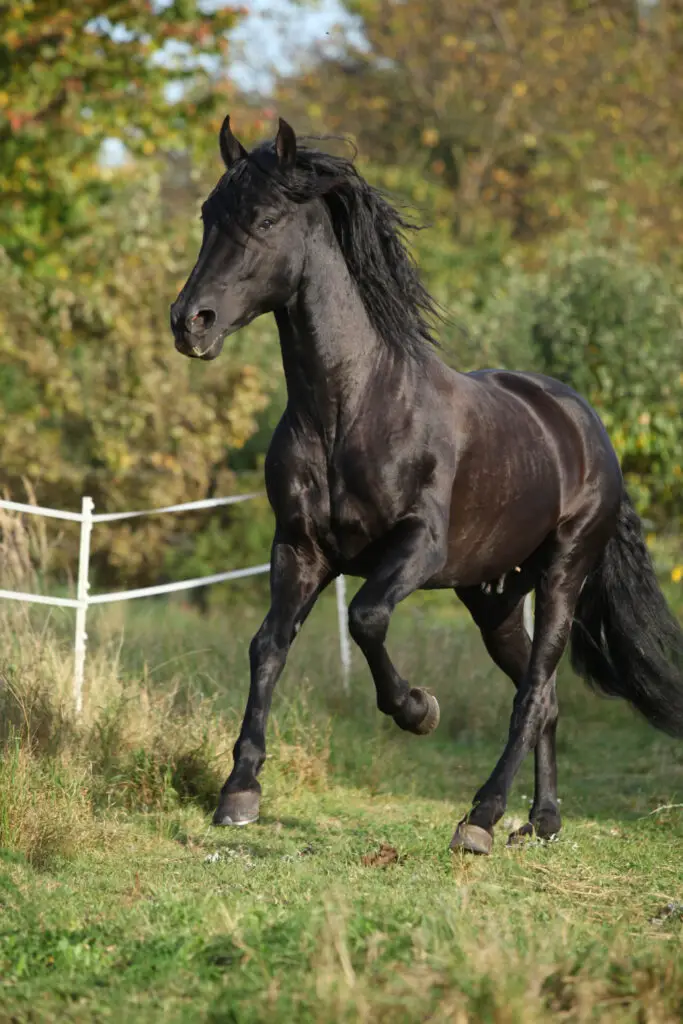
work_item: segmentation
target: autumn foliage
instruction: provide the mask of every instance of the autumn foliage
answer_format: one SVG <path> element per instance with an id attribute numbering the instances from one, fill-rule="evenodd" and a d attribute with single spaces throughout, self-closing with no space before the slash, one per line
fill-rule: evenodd
<path id="1" fill-rule="evenodd" d="M 175 354 L 168 324 L 168 306 L 193 261 L 198 243 L 197 201 L 203 188 L 195 168 L 205 165 L 207 181 L 220 174 L 214 131 L 234 93 L 224 79 L 215 84 L 207 68 L 223 57 L 226 30 L 235 23 L 237 11 L 224 7 L 203 14 L 193 0 L 162 6 L 141 0 L 84 0 L 66 5 L 48 0 L 24 0 L 0 7 L 0 211 L 0 433 L 3 439 L 0 484 L 14 499 L 25 500 L 27 484 L 41 502 L 57 507 L 76 508 L 83 493 L 92 494 L 100 511 L 151 507 L 203 497 L 216 488 L 229 492 L 237 483 L 225 469 L 227 451 L 241 446 L 254 430 L 255 416 L 265 403 L 263 375 L 255 362 L 235 354 L 211 374 Z M 165 517 L 96 531 L 93 544 L 100 573 L 119 579 L 156 579 L 166 563 L 169 543 L 198 527 L 198 520 Z M 102 143 L 114 139 L 125 146 L 123 164 L 112 168 L 102 157 Z M 75 538 L 65 537 L 54 554 L 53 563 L 73 566 Z M 182 62 L 163 49 L 169 39 L 182 40 Z M 185 91 L 181 102 L 171 100 L 180 83 Z"/>
<path id="2" fill-rule="evenodd" d="M 363 156 L 386 166 L 415 166 L 450 192 L 455 229 L 469 237 L 504 226 L 519 240 L 581 223 L 597 210 L 647 229 L 651 245 L 683 243 L 683 195 L 679 187 L 683 155 L 683 4 L 678 0 L 640 5 L 636 0 L 544 0 L 543 4 L 510 0 L 347 0 L 348 11 L 361 19 L 363 31 L 311 64 L 307 73 L 282 85 L 282 102 L 308 119 L 312 128 L 353 133 Z"/>

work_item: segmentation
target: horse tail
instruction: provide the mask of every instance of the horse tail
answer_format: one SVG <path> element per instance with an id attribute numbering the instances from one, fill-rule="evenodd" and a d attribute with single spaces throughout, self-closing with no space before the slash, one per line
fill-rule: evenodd
<path id="1" fill-rule="evenodd" d="M 616 532 L 609 541 L 600 559 L 587 578 L 580 595 L 571 632 L 571 660 L 573 668 L 594 687 L 609 695 L 625 698 L 657 728 L 673 736 L 683 737 L 683 631 L 670 610 L 660 588 L 643 535 L 641 521 L 625 493 L 620 507 Z"/>

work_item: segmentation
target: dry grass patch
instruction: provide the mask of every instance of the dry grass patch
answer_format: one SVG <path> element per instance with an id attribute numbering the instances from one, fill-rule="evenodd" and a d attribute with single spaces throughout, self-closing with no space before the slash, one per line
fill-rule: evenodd
<path id="1" fill-rule="evenodd" d="M 93 815 L 89 795 L 90 779 L 81 766 L 63 758 L 39 758 L 21 743 L 17 735 L 5 744 L 0 763 L 0 847 L 24 855 L 34 866 L 43 867 L 56 858 L 82 853 L 98 843 L 102 835 L 102 828 Z"/>

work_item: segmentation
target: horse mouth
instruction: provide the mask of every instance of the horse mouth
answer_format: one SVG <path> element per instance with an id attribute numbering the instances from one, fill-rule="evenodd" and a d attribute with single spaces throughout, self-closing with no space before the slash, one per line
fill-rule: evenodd
<path id="1" fill-rule="evenodd" d="M 186 357 L 200 359 L 206 361 L 210 361 L 216 358 L 220 353 L 223 341 L 228 332 L 224 331 L 217 334 L 206 348 L 198 343 L 196 339 L 190 339 L 186 337 L 176 338 L 175 343 L 176 350 Z"/>

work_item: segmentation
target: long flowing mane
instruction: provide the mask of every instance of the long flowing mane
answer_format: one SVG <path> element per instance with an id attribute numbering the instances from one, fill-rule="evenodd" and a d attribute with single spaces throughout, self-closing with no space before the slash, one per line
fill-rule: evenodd
<path id="1" fill-rule="evenodd" d="M 421 281 L 417 266 L 406 245 L 406 232 L 420 228 L 403 216 L 378 188 L 371 186 L 359 173 L 351 160 L 299 144 L 294 168 L 285 173 L 278 171 L 273 145 L 271 141 L 260 146 L 223 179 L 207 202 L 216 204 L 216 214 L 239 219 L 245 212 L 245 190 L 253 199 L 266 188 L 285 199 L 301 204 L 320 197 L 328 208 L 336 237 L 351 275 L 357 287 L 373 328 L 387 345 L 418 357 L 437 344 L 433 327 L 442 317 L 441 310 Z"/>

